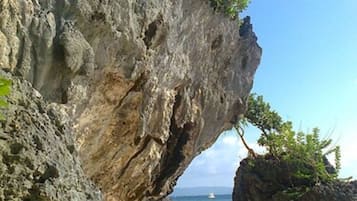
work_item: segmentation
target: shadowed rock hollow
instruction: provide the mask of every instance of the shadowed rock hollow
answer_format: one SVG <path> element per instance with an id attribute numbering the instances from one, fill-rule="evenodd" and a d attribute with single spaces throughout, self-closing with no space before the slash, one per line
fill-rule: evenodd
<path id="1" fill-rule="evenodd" d="M 252 86 L 254 74 L 260 60 L 261 50 L 257 43 L 248 17 L 239 30 L 237 22 L 213 11 L 206 0 L 152 0 L 148 1 L 136 0 L 111 1 L 107 0 L 82 0 L 78 1 L 32 0 L 19 1 L 3 0 L 0 4 L 0 67 L 27 80 L 41 93 L 45 100 L 55 105 L 57 109 L 67 113 L 65 117 L 70 124 L 70 129 L 64 131 L 75 139 L 83 171 L 101 190 L 106 200 L 115 201 L 158 200 L 169 193 L 177 180 L 194 157 L 212 144 L 221 132 L 232 127 L 244 110 L 246 100 Z"/>

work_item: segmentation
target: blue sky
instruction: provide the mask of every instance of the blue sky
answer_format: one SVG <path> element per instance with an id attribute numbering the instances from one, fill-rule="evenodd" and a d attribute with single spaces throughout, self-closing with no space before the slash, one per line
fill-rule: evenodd
<path id="1" fill-rule="evenodd" d="M 244 15 L 250 15 L 260 45 L 263 49 L 263 57 L 255 77 L 253 92 L 263 95 L 266 101 L 287 120 L 294 122 L 295 128 L 305 131 L 317 126 L 321 129 L 321 137 L 332 137 L 338 145 L 342 145 L 342 164 L 341 177 L 353 176 L 357 180 L 357 61 L 357 0 L 267 0 L 253 0 Z M 178 182 L 178 187 L 203 186 L 233 186 L 233 177 L 240 160 L 245 157 L 246 152 L 232 130 L 220 136 L 214 145 L 195 159 Z M 247 129 L 248 142 L 255 148 L 259 149 L 255 143 L 259 133 L 253 129 Z"/>

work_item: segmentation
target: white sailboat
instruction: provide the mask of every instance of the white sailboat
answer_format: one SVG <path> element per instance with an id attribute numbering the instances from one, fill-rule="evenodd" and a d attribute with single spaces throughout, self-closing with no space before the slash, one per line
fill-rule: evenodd
<path id="1" fill-rule="evenodd" d="M 213 192 L 211 193 L 209 193 L 208 198 L 211 199 L 215 199 L 215 196 Z"/>

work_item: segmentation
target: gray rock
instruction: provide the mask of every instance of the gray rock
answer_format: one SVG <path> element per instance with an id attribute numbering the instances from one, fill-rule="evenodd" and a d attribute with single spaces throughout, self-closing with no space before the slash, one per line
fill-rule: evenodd
<path id="1" fill-rule="evenodd" d="M 259 156 L 257 159 L 247 158 L 242 160 L 236 173 L 235 182 L 233 193 L 233 201 L 287 201 L 291 200 L 298 201 L 357 201 L 357 181 L 349 182 L 341 181 L 337 181 L 326 183 L 315 183 L 309 179 L 296 177 L 293 173 L 297 171 L 295 168 L 301 168 L 301 167 L 290 164 L 282 160 L 278 160 L 268 157 Z M 325 161 L 325 164 L 329 165 L 329 161 Z M 327 168 L 331 168 L 328 165 Z"/>
<path id="2" fill-rule="evenodd" d="M 213 143 L 221 132 L 231 128 L 245 109 L 246 100 L 252 86 L 254 73 L 260 61 L 261 49 L 256 42 L 257 40 L 247 17 L 240 31 L 237 21 L 232 21 L 223 14 L 214 12 L 207 0 L 149 0 L 126 0 L 116 1 L 102 0 L 60 1 L 48 0 L 14 1 L 6 0 L 0 2 L 0 67 L 25 78 L 38 90 L 47 102 L 56 103 L 61 107 L 53 107 L 53 113 L 61 113 L 56 121 L 65 122 L 67 114 L 79 152 L 79 156 L 85 174 L 92 179 L 104 194 L 106 200 L 121 201 L 157 200 L 170 193 L 177 180 L 194 157 Z"/>
<path id="3" fill-rule="evenodd" d="M 66 201 L 85 201 L 89 200 L 96 201 L 102 200 L 101 194 L 97 188 L 86 178 L 81 167 L 69 123 L 65 121 L 59 121 L 67 117 L 61 117 L 59 112 L 45 102 L 37 93 L 28 82 L 16 77 L 12 77 L 6 76 L 11 79 L 13 84 L 10 96 L 8 97 L 9 107 L 1 111 L 7 120 L 1 122 L 0 131 L 0 200 L 22 201 L 29 200 L 43 201 L 47 200 Z"/>

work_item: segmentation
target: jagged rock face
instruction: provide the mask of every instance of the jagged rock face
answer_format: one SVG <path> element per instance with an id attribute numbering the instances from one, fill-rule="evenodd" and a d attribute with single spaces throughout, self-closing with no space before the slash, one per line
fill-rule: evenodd
<path id="1" fill-rule="evenodd" d="M 74 141 L 66 114 L 56 110 L 56 104 L 52 104 L 48 105 L 42 98 L 40 94 L 32 88 L 31 83 L 12 76 L 12 92 L 8 98 L 9 107 L 0 113 L 8 118 L 6 122 L 2 121 L 0 128 L 0 200 L 7 201 L 46 201 L 50 200 L 67 201 L 71 200 L 84 201 L 94 201 L 103 200 L 100 191 L 86 178 L 81 167 L 77 152 L 74 146 Z"/>
<path id="2" fill-rule="evenodd" d="M 239 31 L 238 22 L 233 21 L 222 14 L 215 13 L 205 0 L 180 0 L 176 1 L 164 0 L 123 0 L 119 1 L 101 0 L 58 1 L 52 0 L 32 0 L 20 1 L 2 0 L 0 4 L 0 67 L 8 70 L 29 80 L 46 100 L 61 104 L 73 121 L 73 129 L 85 174 L 93 180 L 102 190 L 106 200 L 120 201 L 153 200 L 161 198 L 171 191 L 175 182 L 195 156 L 213 143 L 221 132 L 232 127 L 244 110 L 246 100 L 252 85 L 254 73 L 260 60 L 261 50 L 247 18 Z"/>
<path id="3" fill-rule="evenodd" d="M 285 161 L 279 161 L 275 159 L 263 157 L 259 157 L 255 159 L 249 158 L 242 160 L 237 171 L 235 179 L 235 184 L 232 197 L 234 201 L 285 201 L 289 200 L 300 201 L 357 201 L 357 181 L 349 182 L 338 181 L 327 183 L 314 183 L 309 179 L 297 177 L 291 174 L 296 171 L 292 165 L 288 165 Z"/>

